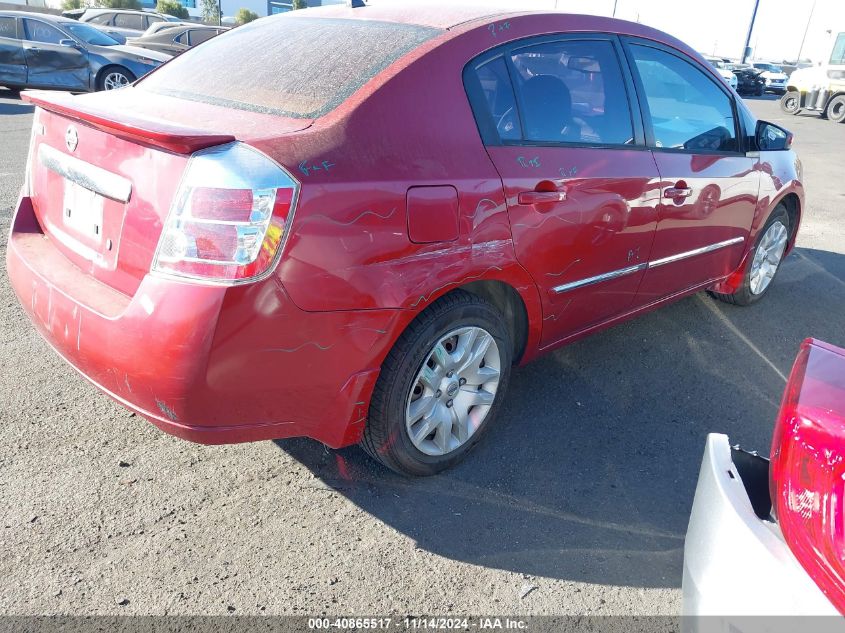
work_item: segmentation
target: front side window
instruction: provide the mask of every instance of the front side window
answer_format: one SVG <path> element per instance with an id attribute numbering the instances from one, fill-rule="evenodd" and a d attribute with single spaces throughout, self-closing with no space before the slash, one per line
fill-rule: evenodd
<path id="1" fill-rule="evenodd" d="M 670 53 L 647 46 L 633 45 L 631 49 L 643 89 L 656 147 L 698 151 L 720 151 L 735 152 L 739 150 L 732 100 L 711 78 L 692 64 Z"/>
<path id="2" fill-rule="evenodd" d="M 52 44 L 57 44 L 64 39 L 69 39 L 63 33 L 54 27 L 45 23 L 35 20 L 25 19 L 24 22 L 26 37 L 29 41 Z"/>
<path id="3" fill-rule="evenodd" d="M 101 46 L 113 46 L 119 44 L 116 40 L 99 30 L 85 23 L 77 22 L 64 24 L 65 28 L 79 39 L 89 44 Z"/>
<path id="4" fill-rule="evenodd" d="M 845 33 L 839 33 L 836 40 L 830 60 L 830 65 L 845 65 Z"/>
<path id="5" fill-rule="evenodd" d="M 544 142 L 576 142 L 594 144 L 623 145 L 633 142 L 632 120 L 621 68 L 613 45 L 607 41 L 585 41 L 548 42 L 518 49 L 511 56 L 515 73 L 515 86 L 526 140 Z"/>

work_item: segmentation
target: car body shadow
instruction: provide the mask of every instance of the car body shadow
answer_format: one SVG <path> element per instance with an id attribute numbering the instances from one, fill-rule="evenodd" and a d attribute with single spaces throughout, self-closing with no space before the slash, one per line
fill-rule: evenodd
<path id="1" fill-rule="evenodd" d="M 6 115 L 29 114 L 34 111 L 34 106 L 21 101 L 20 93 L 16 91 L 11 91 L 7 89 L 0 89 L 0 98 L 6 101 L 0 101 L 0 116 Z"/>
<path id="2" fill-rule="evenodd" d="M 707 432 L 722 432 L 745 447 L 768 454 L 771 431 L 787 376 L 800 342 L 810 335 L 845 346 L 845 323 L 833 317 L 845 302 L 845 255 L 799 248 L 786 261 L 767 297 L 748 309 L 724 304 L 703 293 L 565 347 L 513 372 L 509 392 L 494 427 L 462 464 L 440 475 L 424 479 L 403 479 L 373 462 L 357 446 L 334 452 L 306 439 L 276 441 L 279 447 L 308 467 L 321 485 L 342 495 L 389 526 L 415 540 L 418 547 L 455 560 L 532 575 L 621 586 L 680 587 L 684 538 Z"/>

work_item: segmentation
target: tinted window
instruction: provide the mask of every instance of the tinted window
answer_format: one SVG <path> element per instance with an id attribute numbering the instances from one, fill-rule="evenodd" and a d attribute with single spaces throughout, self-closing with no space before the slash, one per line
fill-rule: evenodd
<path id="1" fill-rule="evenodd" d="M 185 45 L 188 45 L 188 31 L 184 31 L 174 38 L 175 41 Z"/>
<path id="2" fill-rule="evenodd" d="M 67 36 L 54 27 L 45 23 L 35 20 L 25 19 L 24 22 L 26 37 L 29 41 L 53 44 L 57 44 L 63 39 L 68 39 Z"/>
<path id="3" fill-rule="evenodd" d="M 104 13 L 106 14 L 101 14 L 94 17 L 88 21 L 92 23 L 101 25 L 110 24 L 110 20 L 115 15 L 110 13 Z"/>
<path id="4" fill-rule="evenodd" d="M 149 15 L 151 16 L 146 16 L 147 18 L 148 24 L 160 23 L 165 21 L 163 18 L 156 16 Z"/>
<path id="5" fill-rule="evenodd" d="M 214 38 L 202 46 L 188 50 L 137 83 L 138 88 L 186 99 L 297 118 L 319 117 L 333 109 L 375 75 L 401 56 L 443 32 L 439 29 L 370 20 L 297 17 L 294 12 L 252 22 L 228 32 L 226 37 Z"/>
<path id="6" fill-rule="evenodd" d="M 504 59 L 500 57 L 484 64 L 475 71 L 487 106 L 487 112 L 478 115 L 491 117 L 492 123 L 497 130 L 500 138 L 504 140 L 518 140 L 522 138 L 520 124 L 511 82 Z"/>
<path id="7" fill-rule="evenodd" d="M 514 51 L 512 58 L 516 73 L 516 89 L 521 110 L 526 140 L 553 142 L 579 142 L 603 144 L 625 144 L 633 141 L 632 123 L 623 78 L 613 44 L 605 41 L 568 41 L 544 43 Z"/>
<path id="8" fill-rule="evenodd" d="M 830 61 L 830 65 L 845 65 L 845 33 L 839 33 L 835 43 Z"/>
<path id="9" fill-rule="evenodd" d="M 131 14 L 116 14 L 113 23 L 115 27 L 139 30 L 144 30 L 146 28 L 143 15 Z"/>
<path id="10" fill-rule="evenodd" d="M 706 75 L 692 64 L 666 52 L 654 48 L 635 45 L 631 48 L 644 89 L 654 135 L 655 146 L 659 147 L 703 151 L 737 151 L 738 145 L 731 98 L 721 90 L 715 79 Z"/>
<path id="11" fill-rule="evenodd" d="M 216 31 L 209 29 L 203 29 L 201 30 L 193 30 L 189 31 L 190 44 L 193 46 L 212 38 L 216 35 Z"/>
<path id="12" fill-rule="evenodd" d="M 0 37 L 10 38 L 17 39 L 15 18 L 9 17 L 0 17 Z"/>

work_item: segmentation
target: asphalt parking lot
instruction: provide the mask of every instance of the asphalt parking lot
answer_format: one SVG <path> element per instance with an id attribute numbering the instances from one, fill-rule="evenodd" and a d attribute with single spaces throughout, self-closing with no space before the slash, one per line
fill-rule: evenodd
<path id="1" fill-rule="evenodd" d="M 0 227 L 4 233 L 0 282 L 0 504 L 0 613 L 5 614 L 539 614 L 674 614 L 680 612 L 683 541 L 707 432 L 724 432 L 741 445 L 766 452 L 784 383 L 801 339 L 811 335 L 845 347 L 845 183 L 842 173 L 845 127 L 809 116 L 784 116 L 773 97 L 749 101 L 758 116 L 793 129 L 805 169 L 808 200 L 798 244 L 765 300 L 748 309 L 721 304 L 702 294 L 572 345 L 515 371 L 499 422 L 468 459 L 444 475 L 422 480 L 405 480 L 372 463 L 357 446 L 336 453 L 306 439 L 208 448 L 169 437 L 99 394 L 48 348 L 20 311 L 5 274 L 5 234 L 23 176 L 32 108 L 0 89 Z"/>

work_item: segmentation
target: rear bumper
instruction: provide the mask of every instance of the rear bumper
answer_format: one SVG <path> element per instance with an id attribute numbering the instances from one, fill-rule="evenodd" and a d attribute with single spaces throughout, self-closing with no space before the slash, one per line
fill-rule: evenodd
<path id="1" fill-rule="evenodd" d="M 707 440 L 685 543 L 683 578 L 683 612 L 685 616 L 720 616 L 700 621 L 696 618 L 684 618 L 686 630 L 712 630 L 716 620 L 725 621 L 725 630 L 743 631 L 761 622 L 738 619 L 742 616 L 807 615 L 839 615 L 836 610 L 797 561 L 782 537 L 776 523 L 758 518 L 752 505 L 752 497 L 759 508 L 760 499 L 768 500 L 768 488 L 764 477 L 754 477 L 748 466 L 739 469 L 733 458 L 727 435 L 710 434 Z M 768 460 L 744 454 L 744 460 Z"/>
<path id="2" fill-rule="evenodd" d="M 99 282 L 66 259 L 40 230 L 29 198 L 22 197 L 13 220 L 7 253 L 7 273 L 24 310 L 47 342 L 82 375 L 115 400 L 172 434 L 191 441 L 215 444 L 307 435 L 335 448 L 357 442 L 363 429 L 370 395 L 381 361 L 391 345 L 391 334 L 403 316 L 399 311 L 304 313 L 294 305 L 275 276 L 259 284 L 227 288 L 183 283 L 147 275 L 133 296 L 124 295 Z"/>

